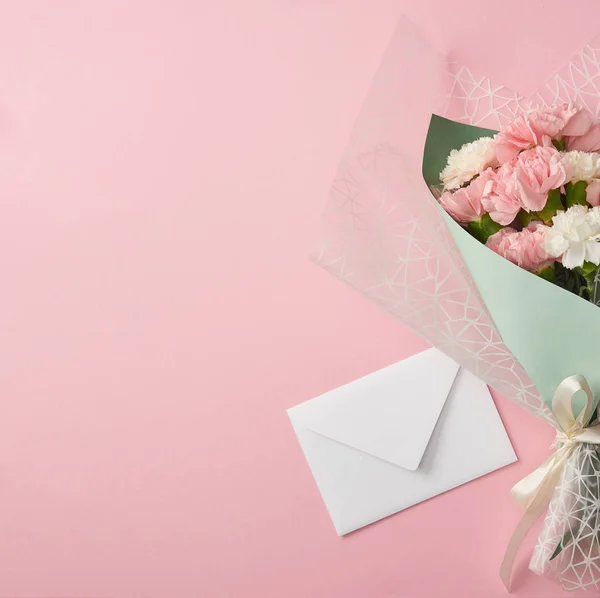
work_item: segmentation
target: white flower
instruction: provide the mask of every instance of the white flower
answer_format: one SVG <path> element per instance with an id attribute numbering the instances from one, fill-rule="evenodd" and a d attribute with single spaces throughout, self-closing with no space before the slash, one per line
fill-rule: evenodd
<path id="1" fill-rule="evenodd" d="M 562 257 L 562 265 L 569 269 L 583 266 L 584 262 L 590 262 L 596 265 L 600 265 L 600 208 L 589 208 L 582 205 L 574 205 L 565 212 L 558 212 L 552 219 L 553 225 L 545 233 L 544 247 L 549 254 L 557 258 Z"/>
<path id="2" fill-rule="evenodd" d="M 571 151 L 563 154 L 564 160 L 570 164 L 573 172 L 572 180 L 579 181 L 589 181 L 596 178 L 600 175 L 600 154 L 580 151 Z"/>
<path id="3" fill-rule="evenodd" d="M 493 138 L 487 137 L 482 137 L 470 143 L 463 145 L 460 150 L 453 149 L 447 159 L 447 165 L 441 173 L 440 178 L 444 185 L 444 190 L 451 190 L 460 188 L 463 184 L 469 181 L 489 167 L 494 167 L 498 165 L 495 150 L 495 143 Z"/>

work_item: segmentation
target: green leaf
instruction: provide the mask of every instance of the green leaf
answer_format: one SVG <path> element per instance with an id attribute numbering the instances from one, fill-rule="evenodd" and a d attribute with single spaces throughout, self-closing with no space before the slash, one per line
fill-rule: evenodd
<path id="1" fill-rule="evenodd" d="M 598 266 L 590 262 L 584 262 L 583 266 L 576 268 L 577 272 L 587 280 L 593 280 L 595 276 Z"/>
<path id="2" fill-rule="evenodd" d="M 539 220 L 538 214 L 535 212 L 528 212 L 524 210 L 520 210 L 518 214 L 518 219 L 521 224 L 525 227 L 529 225 L 533 221 Z"/>
<path id="3" fill-rule="evenodd" d="M 559 189 L 554 189 L 549 192 L 545 206 L 540 212 L 528 212 L 522 209 L 518 214 L 518 218 L 521 224 L 525 227 L 534 221 L 542 221 L 546 224 L 550 224 L 557 212 L 564 210 L 561 194 Z"/>
<path id="4" fill-rule="evenodd" d="M 537 275 L 542 278 L 550 282 L 555 283 L 555 268 L 553 263 L 551 266 L 548 266 L 537 272 Z"/>
<path id="5" fill-rule="evenodd" d="M 565 147 L 565 142 L 564 138 L 560 138 L 562 139 L 553 139 L 552 142 L 553 146 L 559 151 L 564 151 Z"/>
<path id="6" fill-rule="evenodd" d="M 557 546 L 555 550 L 549 560 L 551 561 L 559 555 L 566 547 L 572 539 L 572 535 L 570 531 L 567 531 Z"/>
<path id="7" fill-rule="evenodd" d="M 576 270 L 571 270 L 564 267 L 560 262 L 555 262 L 555 283 L 559 286 L 574 294 L 582 296 L 582 291 L 585 291 L 588 287 L 588 281 Z"/>
<path id="8" fill-rule="evenodd" d="M 547 224 L 551 222 L 553 216 L 559 211 L 564 209 L 561 198 L 560 189 L 552 189 L 548 194 L 548 198 L 545 206 L 538 214 L 540 220 Z"/>
<path id="9" fill-rule="evenodd" d="M 486 212 L 479 221 L 475 221 L 468 224 L 466 228 L 468 232 L 482 243 L 485 244 L 490 236 L 496 233 L 503 228 L 501 225 L 493 221 L 490 216 Z"/>
<path id="10" fill-rule="evenodd" d="M 592 300 L 594 293 L 596 274 L 597 276 L 598 267 L 592 263 L 588 262 L 584 262 L 583 266 L 575 268 L 575 272 L 582 278 L 581 285 L 579 292 L 579 295 L 588 299 Z"/>
<path id="11" fill-rule="evenodd" d="M 578 204 L 583 205 L 587 205 L 586 195 L 587 183 L 586 181 L 578 181 L 574 183 L 570 182 L 565 185 L 566 199 L 566 207 L 568 208 L 574 205 Z"/>

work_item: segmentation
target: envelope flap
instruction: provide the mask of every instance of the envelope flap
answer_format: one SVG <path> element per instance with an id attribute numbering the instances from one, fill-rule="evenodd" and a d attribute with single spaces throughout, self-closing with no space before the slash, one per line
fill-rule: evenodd
<path id="1" fill-rule="evenodd" d="M 436 349 L 431 349 L 357 380 L 289 410 L 289 415 L 295 426 L 302 426 L 316 433 L 412 471 L 417 469 L 458 372 L 460 366 Z"/>

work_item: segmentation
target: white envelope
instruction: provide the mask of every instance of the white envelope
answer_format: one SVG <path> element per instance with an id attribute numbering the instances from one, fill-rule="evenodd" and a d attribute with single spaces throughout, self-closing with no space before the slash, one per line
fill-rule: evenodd
<path id="1" fill-rule="evenodd" d="M 343 535 L 516 461 L 516 457 L 486 384 L 435 349 L 431 349 L 287 410 L 291 422 L 338 534 Z"/>

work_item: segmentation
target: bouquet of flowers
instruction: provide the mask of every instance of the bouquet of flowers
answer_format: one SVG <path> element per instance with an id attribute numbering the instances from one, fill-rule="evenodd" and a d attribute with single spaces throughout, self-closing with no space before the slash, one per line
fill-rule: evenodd
<path id="1" fill-rule="evenodd" d="M 493 136 L 480 136 L 451 151 L 439 176 L 442 183 L 439 200 L 446 212 L 473 236 L 492 250 L 513 263 L 596 304 L 600 303 L 600 281 L 598 275 L 600 260 L 600 154 L 593 151 L 600 148 L 600 126 L 588 111 L 568 104 L 558 104 L 536 109 L 519 115 Z M 461 131 L 451 123 L 439 123 L 434 116 L 430 130 L 433 144 L 440 134 L 453 141 L 462 134 L 480 135 L 474 126 Z"/>
<path id="2" fill-rule="evenodd" d="M 525 513 L 510 540 L 500 574 L 508 587 L 513 559 L 524 536 L 536 520 L 545 515 L 544 525 L 529 566 L 534 572 L 554 577 L 567 589 L 600 588 L 600 428 L 597 411 L 600 394 L 600 274 L 600 38 L 593 40 L 531 98 L 526 98 L 445 58 L 408 21 L 401 21 L 363 105 L 332 186 L 325 217 L 323 238 L 314 255 L 318 263 L 410 327 L 425 339 L 494 388 L 555 428 L 557 441 L 547 461 L 511 491 Z"/>

